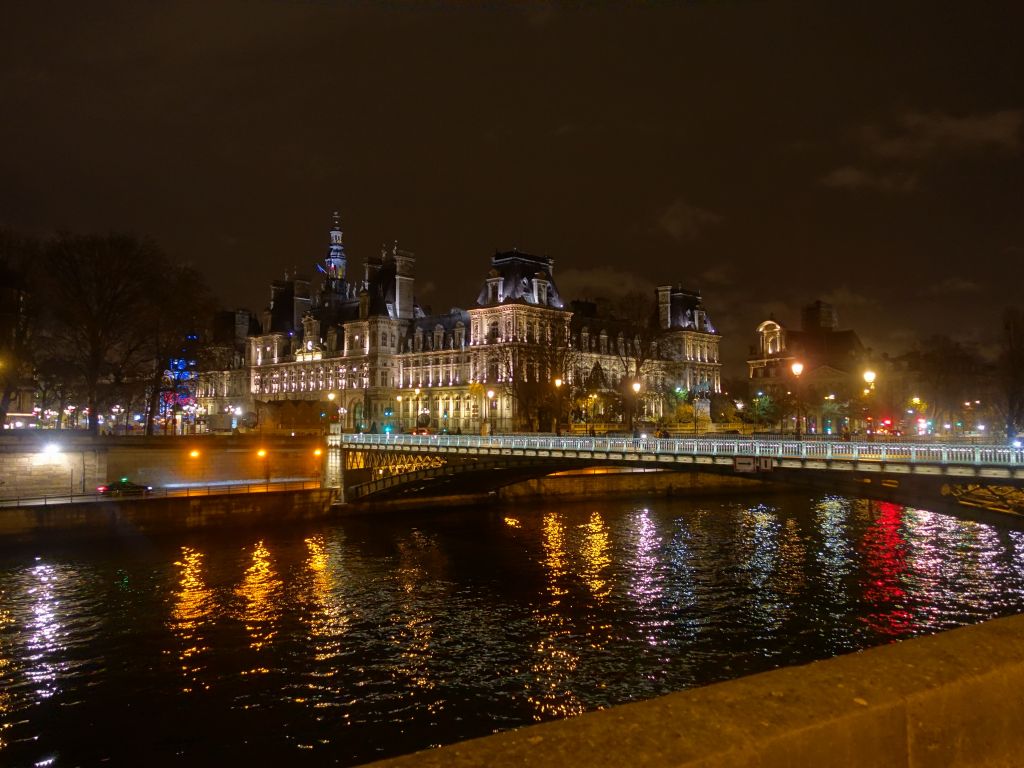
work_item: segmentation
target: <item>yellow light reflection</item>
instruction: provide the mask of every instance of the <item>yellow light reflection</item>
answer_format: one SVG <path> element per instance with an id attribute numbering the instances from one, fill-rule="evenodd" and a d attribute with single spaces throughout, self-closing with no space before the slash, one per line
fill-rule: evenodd
<path id="1" fill-rule="evenodd" d="M 527 698 L 534 708 L 533 718 L 538 721 L 554 718 L 562 718 L 580 714 L 584 711 L 584 705 L 570 687 L 570 682 L 579 662 L 579 657 L 574 648 L 575 639 L 573 630 L 566 618 L 559 610 L 560 601 L 568 592 L 562 581 L 568 576 L 565 528 L 555 512 L 548 512 L 544 517 L 542 525 L 542 544 L 544 551 L 544 564 L 547 574 L 547 590 L 551 598 L 548 611 L 541 607 L 536 611 L 536 619 L 545 636 L 534 646 L 535 658 L 531 665 L 532 683 L 527 692 Z"/>
<path id="2" fill-rule="evenodd" d="M 14 726 L 11 718 L 15 705 L 13 697 L 6 686 L 0 692 L 0 751 L 9 746 L 4 736 L 4 732 Z M 0 667 L 0 680 L 11 680 L 13 676 L 14 664 L 12 658 L 7 655 L 8 649 L 5 644 L 0 647 Z M 0 638 L 6 637 L 15 621 L 10 611 L 5 608 L 0 603 Z M 0 591 L 0 598 L 4 593 Z"/>
<path id="3" fill-rule="evenodd" d="M 521 528 L 521 523 L 518 519 L 510 517 L 504 517 L 504 522 L 507 526 L 515 528 Z"/>
<path id="4" fill-rule="evenodd" d="M 558 583 L 567 575 L 564 528 L 555 513 L 549 512 L 543 518 L 543 547 L 545 555 L 544 563 L 548 574 L 548 589 L 551 595 L 556 598 L 552 604 L 558 605 L 559 598 L 567 593 L 566 589 Z"/>
<path id="5" fill-rule="evenodd" d="M 395 673 L 413 687 L 428 691 L 437 688 L 437 681 L 431 676 L 434 653 L 435 616 L 427 609 L 434 602 L 428 598 L 424 603 L 423 585 L 444 568 L 443 555 L 435 539 L 418 531 L 413 531 L 412 536 L 398 543 L 399 563 L 395 573 L 398 581 L 398 613 L 395 618 L 400 622 L 392 639 L 400 649 Z M 422 703 L 429 713 L 441 712 L 445 705 L 444 698 L 439 697 Z M 431 561 L 427 568 L 424 561 Z"/>
<path id="6" fill-rule="evenodd" d="M 611 591 L 611 584 L 605 577 L 605 569 L 609 568 L 611 564 L 609 536 L 607 528 L 599 512 L 594 511 L 584 529 L 584 540 L 581 551 L 584 562 L 584 567 L 581 575 L 596 600 L 601 603 L 608 597 Z"/>
<path id="7" fill-rule="evenodd" d="M 317 662 L 328 661 L 339 656 L 341 639 L 346 632 L 350 621 L 347 609 L 337 593 L 336 570 L 331 567 L 330 555 L 323 537 L 319 535 L 305 539 L 308 555 L 306 563 L 311 576 L 310 585 L 313 610 L 310 617 L 310 635 L 317 642 L 314 657 Z"/>
<path id="8" fill-rule="evenodd" d="M 170 621 L 170 629 L 182 643 L 177 655 L 181 663 L 180 670 L 186 681 L 183 692 L 189 693 L 199 688 L 208 689 L 209 685 L 198 678 L 204 668 L 199 659 L 209 650 L 201 631 L 213 612 L 213 593 L 206 585 L 203 578 L 203 553 L 184 545 L 181 549 L 181 559 L 173 564 L 179 569 L 178 588 L 175 592 Z"/>
<path id="9" fill-rule="evenodd" d="M 245 602 L 242 618 L 250 637 L 250 647 L 258 650 L 269 644 L 277 635 L 277 626 L 281 612 L 280 602 L 283 583 L 276 575 L 272 565 L 270 553 L 262 540 L 255 545 L 252 556 L 252 562 L 247 570 L 242 583 L 235 591 Z"/>

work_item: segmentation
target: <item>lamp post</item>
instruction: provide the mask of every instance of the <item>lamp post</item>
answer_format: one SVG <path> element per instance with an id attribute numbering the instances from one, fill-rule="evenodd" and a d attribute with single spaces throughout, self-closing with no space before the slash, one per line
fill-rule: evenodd
<path id="1" fill-rule="evenodd" d="M 486 393 L 488 399 L 487 416 L 485 420 L 486 428 L 486 434 L 490 434 L 493 432 L 493 428 L 491 414 L 493 407 L 493 402 L 495 395 L 494 389 L 488 389 Z"/>
<path id="2" fill-rule="evenodd" d="M 864 371 L 863 375 L 863 379 L 866 385 L 863 391 L 865 399 L 864 411 L 865 413 L 865 420 L 867 420 L 868 401 L 867 399 L 873 391 L 875 387 L 876 374 L 873 370 L 869 369 Z M 869 438 L 870 440 L 873 435 L 873 430 L 868 430 Z"/>
<path id="3" fill-rule="evenodd" d="M 796 441 L 801 439 L 801 404 L 800 377 L 804 369 L 804 365 L 798 361 L 791 364 L 791 369 L 796 381 L 794 388 L 796 403 L 796 422 L 794 432 Z"/>
<path id="4" fill-rule="evenodd" d="M 695 389 L 690 392 L 693 412 L 694 432 L 695 439 L 699 437 L 699 406 L 700 394 L 698 390 Z"/>
<path id="5" fill-rule="evenodd" d="M 632 432 L 636 432 L 636 413 L 639 402 L 639 393 L 641 388 L 641 384 L 639 380 L 632 381 L 631 387 L 633 392 L 633 400 L 630 415 L 630 429 Z"/>
<path id="6" fill-rule="evenodd" d="M 403 396 L 399 394 L 396 398 L 398 415 L 397 422 L 398 430 L 400 434 L 403 430 L 402 425 L 402 420 L 403 416 L 402 412 Z"/>
<path id="7" fill-rule="evenodd" d="M 559 377 L 554 380 L 556 395 L 556 435 L 561 437 L 561 417 L 562 413 L 561 388 L 564 381 Z"/>
<path id="8" fill-rule="evenodd" d="M 264 474 L 267 491 L 269 487 L 271 475 L 270 461 L 268 453 L 264 448 L 260 448 L 257 452 L 257 456 L 263 463 Z"/>

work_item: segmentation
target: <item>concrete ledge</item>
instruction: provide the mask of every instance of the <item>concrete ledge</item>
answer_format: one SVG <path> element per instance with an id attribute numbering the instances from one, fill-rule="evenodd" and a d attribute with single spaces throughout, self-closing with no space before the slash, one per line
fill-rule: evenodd
<path id="1" fill-rule="evenodd" d="M 375 763 L 376 768 L 559 766 L 608 766 L 721 768 L 803 766 L 846 768 L 850 766 L 934 768 L 956 766 L 1020 766 L 1024 735 L 1024 616 L 1016 616 L 803 666 L 775 671 L 553 722 Z"/>
<path id="2" fill-rule="evenodd" d="M 183 497 L 134 498 L 104 500 L 85 503 L 21 507 L 7 507 L 0 509 L 0 542 L 6 538 L 41 533 L 108 535 L 130 533 L 156 534 L 179 530 L 293 522 L 323 518 L 332 514 L 332 506 L 336 493 L 335 489 L 309 489 L 303 490 Z"/>

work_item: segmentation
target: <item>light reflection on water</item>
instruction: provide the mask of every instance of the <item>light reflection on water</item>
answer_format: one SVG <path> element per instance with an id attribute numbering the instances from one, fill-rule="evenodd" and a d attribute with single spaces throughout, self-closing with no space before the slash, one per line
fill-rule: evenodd
<path id="1" fill-rule="evenodd" d="M 179 638 L 180 645 L 176 653 L 184 683 L 182 689 L 184 693 L 192 692 L 196 687 L 208 688 L 209 684 L 203 680 L 204 658 L 210 651 L 204 631 L 204 625 L 211 620 L 215 609 L 213 593 L 205 584 L 203 578 L 203 553 L 187 546 L 182 546 L 180 559 L 173 564 L 180 572 L 178 588 L 174 593 L 169 624 L 172 632 Z"/>
<path id="2" fill-rule="evenodd" d="M 174 537 L 129 545 L 87 546 L 0 555 L 0 764 L 137 764 L 155 750 L 195 765 L 233 763 L 350 764 L 597 708 L 1021 611 L 1024 606 L 1024 534 L 892 505 L 835 497 L 783 496 L 755 504 L 746 500 L 617 502 L 478 510 L 358 519 L 310 527 Z"/>

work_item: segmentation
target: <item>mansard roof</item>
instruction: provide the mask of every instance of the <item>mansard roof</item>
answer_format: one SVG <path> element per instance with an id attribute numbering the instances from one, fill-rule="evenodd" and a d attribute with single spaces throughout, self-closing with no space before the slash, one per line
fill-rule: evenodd
<path id="1" fill-rule="evenodd" d="M 454 330 L 461 321 L 464 327 L 469 327 L 470 321 L 469 313 L 465 310 L 457 308 L 452 308 L 447 314 L 422 316 L 414 320 L 413 324 L 414 328 L 426 332 L 433 332 L 439 325 L 446 331 Z"/>
<path id="2" fill-rule="evenodd" d="M 669 317 L 669 329 L 693 329 L 711 333 L 717 333 L 703 306 L 702 299 L 700 292 L 679 287 L 675 287 L 670 290 Z M 703 327 L 698 327 L 697 312 L 703 312 Z"/>
<path id="3" fill-rule="evenodd" d="M 563 308 L 561 297 L 552 276 L 554 263 L 552 257 L 536 256 L 514 250 L 495 253 L 491 260 L 492 268 L 483 285 L 477 300 L 478 306 L 485 306 L 492 303 L 487 286 L 493 278 L 501 278 L 498 303 L 505 303 L 518 301 L 530 304 L 537 304 L 534 294 L 533 285 L 533 278 L 543 278 L 548 284 L 546 299 L 541 305 L 559 309 Z"/>
<path id="4" fill-rule="evenodd" d="M 402 345 L 406 351 L 419 351 L 423 352 L 454 348 L 456 344 L 455 333 L 456 328 L 461 324 L 466 331 L 461 341 L 462 345 L 468 343 L 468 330 L 470 326 L 470 317 L 467 311 L 453 307 L 448 314 L 438 315 L 421 316 L 414 319 L 402 341 Z M 413 341 L 418 336 L 422 339 L 423 349 L 413 350 Z M 435 344 L 434 334 L 440 328 L 442 332 L 442 339 L 439 346 Z"/>

